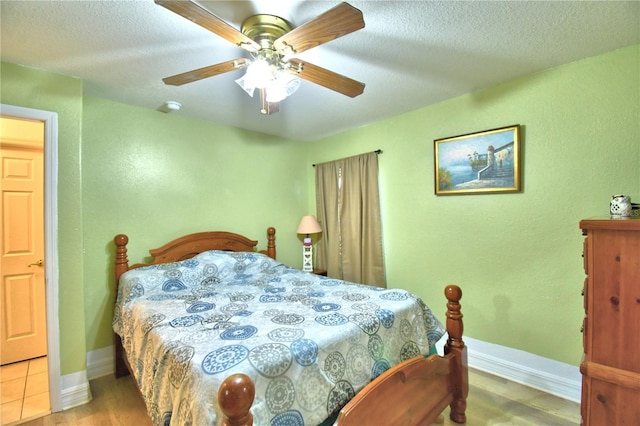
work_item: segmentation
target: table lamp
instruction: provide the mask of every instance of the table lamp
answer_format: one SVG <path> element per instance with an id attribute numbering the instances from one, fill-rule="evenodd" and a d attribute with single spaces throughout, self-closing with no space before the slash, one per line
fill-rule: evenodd
<path id="1" fill-rule="evenodd" d="M 305 215 L 302 219 L 297 230 L 297 234 L 307 234 L 303 241 L 303 266 L 302 270 L 308 272 L 313 272 L 313 256 L 312 239 L 310 238 L 310 234 L 318 233 L 322 232 L 321 226 L 313 215 Z"/>

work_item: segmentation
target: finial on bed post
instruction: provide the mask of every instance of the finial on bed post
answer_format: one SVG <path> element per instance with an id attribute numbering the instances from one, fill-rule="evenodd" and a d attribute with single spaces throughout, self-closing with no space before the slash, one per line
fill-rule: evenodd
<path id="1" fill-rule="evenodd" d="M 463 324 L 462 320 L 463 316 L 461 312 L 461 306 L 459 302 L 462 296 L 462 291 L 457 285 L 448 285 L 445 289 L 445 296 L 448 300 L 446 318 L 447 316 L 446 326 L 449 337 L 447 344 L 456 347 L 463 347 L 464 343 L 462 340 L 463 328 Z"/>
<path id="2" fill-rule="evenodd" d="M 270 258 L 275 259 L 276 259 L 276 254 L 275 235 L 276 231 L 274 227 L 269 227 L 267 230 L 267 254 Z"/>
<path id="3" fill-rule="evenodd" d="M 119 234 L 114 237 L 114 242 L 116 247 L 115 255 L 116 253 L 114 268 L 115 266 L 115 275 L 116 285 L 119 280 L 120 276 L 129 269 L 127 254 L 127 250 L 126 246 L 128 242 L 128 237 L 123 234 Z"/>
<path id="4" fill-rule="evenodd" d="M 468 372 L 467 349 L 462 339 L 463 329 L 463 325 L 460 301 L 462 294 L 461 289 L 455 285 L 448 285 L 444 292 L 447 299 L 446 326 L 448 335 L 448 339 L 444 349 L 445 355 L 449 354 L 453 354 L 451 375 L 452 373 L 454 388 L 454 398 L 450 405 L 451 410 L 450 415 L 451 420 L 457 423 L 466 423 L 466 417 L 465 413 L 466 407 L 466 400 L 468 393 Z"/>
<path id="5" fill-rule="evenodd" d="M 218 390 L 218 399 L 220 408 L 224 415 L 221 426 L 251 426 L 253 423 L 253 417 L 250 411 L 255 395 L 255 387 L 251 378 L 244 374 L 238 373 L 230 376 L 225 379 Z"/>
<path id="6" fill-rule="evenodd" d="M 115 287 L 114 304 L 117 299 L 118 295 L 119 280 L 122 274 L 129 269 L 126 246 L 128 242 L 128 237 L 123 234 L 119 234 L 114 237 L 114 242 L 116 247 L 115 254 L 114 270 L 115 282 Z M 122 342 L 120 336 L 114 333 L 114 373 L 116 378 L 122 377 L 128 375 L 129 371 L 126 364 L 124 350 L 122 346 Z"/>

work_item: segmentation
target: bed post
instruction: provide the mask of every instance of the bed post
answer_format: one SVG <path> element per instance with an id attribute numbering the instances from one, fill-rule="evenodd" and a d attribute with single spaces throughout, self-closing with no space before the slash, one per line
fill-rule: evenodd
<path id="1" fill-rule="evenodd" d="M 115 269 L 116 291 L 116 297 L 117 295 L 118 283 L 121 275 L 129 269 L 128 262 L 127 254 L 127 250 L 126 246 L 128 242 L 128 237 L 123 234 L 119 234 L 114 237 L 114 241 L 116 248 Z"/>
<path id="2" fill-rule="evenodd" d="M 128 242 L 128 237 L 123 234 L 119 234 L 113 239 L 116 246 L 116 254 L 114 266 L 115 280 L 115 289 L 114 306 L 118 295 L 119 280 L 122 274 L 129 269 L 126 246 Z M 125 355 L 120 336 L 114 332 L 114 344 L 115 348 L 114 359 L 115 363 L 114 372 L 116 378 L 122 377 L 130 374 L 124 359 Z"/>
<path id="3" fill-rule="evenodd" d="M 269 227 L 267 230 L 267 253 L 266 253 L 270 258 L 275 259 L 276 259 L 275 233 L 276 231 L 274 227 Z"/>
<path id="4" fill-rule="evenodd" d="M 453 354 L 451 376 L 453 388 L 453 400 L 450 405 L 450 419 L 457 423 L 466 423 L 466 399 L 468 395 L 468 372 L 467 349 L 462 339 L 463 329 L 461 306 L 459 302 L 462 296 L 462 291 L 457 285 L 448 285 L 444 292 L 447 299 L 446 326 L 448 335 L 448 339 L 444 349 L 445 356 L 449 354 Z"/>
<path id="5" fill-rule="evenodd" d="M 244 374 L 238 373 L 225 378 L 218 391 L 218 403 L 224 415 L 220 426 L 251 426 L 253 423 L 253 417 L 250 411 L 255 395 L 255 387 L 251 378 Z"/>

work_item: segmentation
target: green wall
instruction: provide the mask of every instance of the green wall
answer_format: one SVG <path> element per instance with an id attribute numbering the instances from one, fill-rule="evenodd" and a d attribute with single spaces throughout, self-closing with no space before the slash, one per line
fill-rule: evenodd
<path id="1" fill-rule="evenodd" d="M 130 236 L 129 258 L 132 263 L 146 260 L 147 250 L 182 234 L 204 230 L 232 230 L 259 240 L 263 248 L 267 226 L 277 227 L 278 259 L 300 268 L 300 243 L 294 231 L 302 214 L 314 213 L 314 164 L 381 148 L 384 152 L 379 158 L 386 268 L 389 287 L 403 287 L 417 293 L 444 319 L 443 286 L 458 283 L 464 290 L 465 331 L 468 336 L 577 365 L 581 356 L 582 282 L 580 218 L 607 215 L 609 196 L 623 192 L 640 201 L 640 69 L 640 46 L 634 46 L 523 78 L 312 143 L 290 141 L 83 95 L 81 80 L 2 62 L 1 102 L 59 113 L 59 231 L 60 269 L 59 296 L 61 371 L 63 375 L 86 369 L 85 353 L 111 345 L 111 309 L 114 285 L 110 267 L 113 256 L 113 235 L 124 232 Z M 433 139 L 515 124 L 523 125 L 523 193 L 513 194 L 435 197 L 433 187 Z"/>
<path id="2" fill-rule="evenodd" d="M 299 219 L 307 212 L 305 145 L 295 141 L 290 141 L 174 115 L 91 97 L 83 97 L 82 80 L 8 63 L 2 63 L 1 103 L 56 112 L 59 120 L 58 167 L 59 308 L 61 375 L 86 370 L 86 352 L 112 345 L 111 321 L 114 286 L 111 267 L 113 256 L 113 237 L 120 232 L 130 236 L 129 258 L 132 263 L 148 260 L 148 250 L 186 233 L 208 230 L 224 230 L 237 232 L 259 241 L 259 248 L 266 248 L 266 228 L 275 226 L 279 261 L 301 268 L 300 242 L 295 232 Z"/>
<path id="3" fill-rule="evenodd" d="M 640 46 L 634 46 L 563 66 L 463 96 L 313 143 L 309 151 L 308 164 L 318 163 L 377 149 L 384 150 L 379 157 L 384 248 L 388 286 L 408 289 L 420 295 L 444 319 L 443 287 L 451 282 L 460 285 L 464 294 L 462 301 L 466 335 L 484 341 L 522 350 L 578 366 L 582 353 L 582 337 L 579 331 L 584 313 L 580 294 L 584 279 L 581 254 L 583 238 L 577 224 L 582 218 L 607 216 L 610 196 L 619 193 L 627 194 L 638 203 L 640 196 Z M 434 139 L 511 125 L 522 125 L 523 169 L 523 189 L 522 193 L 454 196 L 434 196 Z M 309 192 L 314 190 L 311 176 L 308 180 Z"/>
<path id="4" fill-rule="evenodd" d="M 59 314 L 61 373 L 62 375 L 84 370 L 86 366 L 86 348 L 84 322 L 84 299 L 82 237 L 82 212 L 83 206 L 81 194 L 81 143 L 82 137 L 81 118 L 83 113 L 82 102 L 82 80 L 7 63 L 0 63 L 0 103 L 54 112 L 58 113 L 58 229 L 57 233 L 59 256 Z"/>
<path id="5" fill-rule="evenodd" d="M 129 236 L 128 255 L 131 264 L 147 260 L 149 250 L 185 234 L 210 230 L 225 230 L 239 233 L 259 241 L 259 248 L 266 249 L 266 229 L 271 226 L 276 228 L 277 254 L 279 261 L 301 268 L 300 246 L 295 230 L 307 204 L 304 161 L 305 147 L 299 143 L 193 119 L 91 97 L 84 97 L 82 183 L 83 181 L 85 307 L 87 346 L 90 351 L 113 344 L 111 321 L 115 285 L 111 269 L 114 252 L 113 236 L 123 232 Z"/>

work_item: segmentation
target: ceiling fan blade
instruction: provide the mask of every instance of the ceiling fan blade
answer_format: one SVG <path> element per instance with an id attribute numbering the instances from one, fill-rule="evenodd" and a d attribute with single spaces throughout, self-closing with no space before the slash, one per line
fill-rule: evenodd
<path id="1" fill-rule="evenodd" d="M 365 84 L 342 75 L 299 59 L 293 59 L 288 60 L 288 67 L 290 72 L 297 74 L 300 78 L 353 98 L 363 93 Z"/>
<path id="2" fill-rule="evenodd" d="M 193 22 L 238 46 L 252 52 L 259 50 L 260 46 L 254 41 L 232 26 L 223 20 L 197 4 L 190 0 L 186 1 L 154 0 L 155 3 Z"/>
<path id="3" fill-rule="evenodd" d="M 266 99 L 266 89 L 263 88 L 259 89 L 260 101 L 260 112 L 265 115 L 270 115 L 279 112 L 279 102 L 268 102 Z"/>
<path id="4" fill-rule="evenodd" d="M 362 11 L 346 3 L 342 3 L 331 9 L 312 20 L 294 29 L 274 41 L 274 45 L 276 49 L 284 54 L 296 54 L 317 46 L 323 44 L 365 27 Z"/>
<path id="5" fill-rule="evenodd" d="M 164 78 L 163 82 L 168 85 L 178 86 L 196 81 L 246 67 L 249 63 L 248 59 L 240 58 L 190 71 L 172 76 Z"/>

